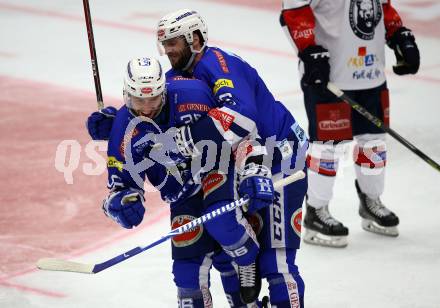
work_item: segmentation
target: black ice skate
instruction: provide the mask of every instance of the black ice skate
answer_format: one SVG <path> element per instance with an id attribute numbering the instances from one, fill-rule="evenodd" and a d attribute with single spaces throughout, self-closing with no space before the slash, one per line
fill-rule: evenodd
<path id="1" fill-rule="evenodd" d="M 355 182 L 356 189 L 360 199 L 359 214 L 362 218 L 362 228 L 367 231 L 379 234 L 390 236 L 398 236 L 398 230 L 397 226 L 399 223 L 399 218 L 392 212 L 383 205 L 380 199 L 381 198 L 373 199 L 370 198 L 360 190 L 357 180 Z"/>
<path id="2" fill-rule="evenodd" d="M 240 285 L 240 296 L 242 301 L 247 304 L 255 302 L 258 298 L 261 288 L 261 278 L 255 262 L 247 266 L 238 266 L 238 270 Z"/>
<path id="3" fill-rule="evenodd" d="M 346 227 L 340 222 L 331 216 L 328 209 L 328 205 L 318 209 L 306 204 L 306 214 L 303 222 L 304 224 L 305 234 L 303 240 L 307 243 L 317 245 L 332 247 L 343 247 L 347 246 L 348 227 Z"/>

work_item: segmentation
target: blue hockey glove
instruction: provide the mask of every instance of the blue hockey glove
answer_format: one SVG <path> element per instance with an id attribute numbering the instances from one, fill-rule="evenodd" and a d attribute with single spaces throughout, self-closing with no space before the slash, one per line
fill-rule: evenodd
<path id="1" fill-rule="evenodd" d="M 247 212 L 251 214 L 265 207 L 269 206 L 273 203 L 274 197 L 274 188 L 269 168 L 263 165 L 258 165 L 254 163 L 251 163 L 246 165 L 244 170 L 239 177 L 240 181 L 238 192 L 241 197 L 247 195 L 250 199 L 247 209 Z"/>
<path id="2" fill-rule="evenodd" d="M 102 207 L 105 214 L 123 227 L 129 229 L 139 225 L 142 221 L 145 211 L 143 204 L 144 198 L 140 192 L 133 189 L 124 189 L 124 190 L 112 192 L 104 201 Z"/>
<path id="3" fill-rule="evenodd" d="M 115 117 L 117 112 L 116 108 L 110 106 L 99 110 L 101 111 L 94 112 L 89 116 L 86 123 L 89 134 L 93 140 L 109 140 L 110 133 L 113 123 Z"/>

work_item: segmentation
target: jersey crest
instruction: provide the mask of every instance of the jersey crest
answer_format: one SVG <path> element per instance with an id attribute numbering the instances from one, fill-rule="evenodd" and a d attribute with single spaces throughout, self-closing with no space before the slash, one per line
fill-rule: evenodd
<path id="1" fill-rule="evenodd" d="M 381 19 L 382 15 L 382 11 L 381 7 L 380 0 L 351 0 L 349 11 L 349 19 L 350 25 L 355 35 L 360 38 L 364 40 L 372 40 L 374 37 L 376 27 Z"/>

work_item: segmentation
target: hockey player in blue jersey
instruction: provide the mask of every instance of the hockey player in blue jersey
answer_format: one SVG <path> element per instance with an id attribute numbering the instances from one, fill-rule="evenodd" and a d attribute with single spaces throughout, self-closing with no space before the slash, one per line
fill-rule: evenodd
<path id="1" fill-rule="evenodd" d="M 129 62 L 124 80 L 124 95 L 125 105 L 118 111 L 110 107 L 91 115 L 88 121 L 88 129 L 93 139 L 109 139 L 108 152 L 108 172 L 110 193 L 103 205 L 104 212 L 111 218 L 126 228 L 131 228 L 141 223 L 145 210 L 143 205 L 144 200 L 143 182 L 146 178 L 159 189 L 163 199 L 171 204 L 171 223 L 174 228 L 202 215 L 206 192 L 217 184 L 211 175 L 209 183 L 205 181 L 203 193 L 183 164 L 175 164 L 171 156 L 158 155 L 149 138 L 150 134 L 160 134 L 169 128 L 188 124 L 201 117 L 217 105 L 209 89 L 202 81 L 177 78 L 168 82 L 166 88 L 160 65 L 154 58 L 140 58 Z M 174 280 L 178 288 L 179 307 L 190 307 L 199 308 L 212 306 L 209 290 L 209 270 L 212 264 L 220 271 L 224 289 L 231 307 L 246 307 L 240 298 L 239 291 L 240 286 L 234 266 L 231 262 L 232 258 L 221 250 L 219 246 L 201 225 L 189 233 L 173 238 L 172 242 L 173 268 Z M 231 237 L 248 238 L 243 234 L 249 231 L 246 220 L 242 217 L 238 226 L 229 225 L 232 229 Z M 218 192 L 210 195 L 219 198 Z M 111 127 L 110 136 L 106 133 Z"/>
<path id="2" fill-rule="evenodd" d="M 201 140 L 211 140 L 218 144 L 228 143 L 234 150 L 241 149 L 242 156 L 236 170 L 238 191 L 239 195 L 249 194 L 257 185 L 253 182 L 256 178 L 248 175 L 262 175 L 276 179 L 286 176 L 296 169 L 305 169 L 305 154 L 308 142 L 302 129 L 290 113 L 280 102 L 276 101 L 254 68 L 237 56 L 214 47 L 207 46 L 208 37 L 206 24 L 198 13 L 192 10 L 180 10 L 162 17 L 158 25 L 158 46 L 162 54 L 166 54 L 172 66 L 171 70 L 167 72 L 167 78 L 178 75 L 200 79 L 207 83 L 219 103 L 219 107 L 210 110 L 207 116 L 190 125 L 180 127 L 175 136 L 176 146 L 183 158 L 199 156 L 200 150 L 197 146 Z M 295 262 L 296 251 L 299 247 L 300 241 L 301 207 L 307 188 L 306 179 L 277 190 L 275 202 L 268 207 L 256 206 L 254 221 L 259 223 L 258 237 L 261 247 L 259 258 L 259 265 L 262 277 L 268 279 L 271 305 L 278 307 L 302 307 L 303 303 L 304 285 Z M 215 236 L 220 243 L 229 234 L 222 229 L 216 229 Z M 258 145 L 246 143 L 242 144 L 248 139 L 261 141 Z M 275 146 L 270 149 L 270 140 L 276 140 Z M 221 206 L 214 203 L 211 208 Z"/>

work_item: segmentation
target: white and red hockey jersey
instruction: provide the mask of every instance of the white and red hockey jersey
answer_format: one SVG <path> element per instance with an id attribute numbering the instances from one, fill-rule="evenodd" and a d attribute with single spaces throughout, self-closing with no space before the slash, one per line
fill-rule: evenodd
<path id="1" fill-rule="evenodd" d="M 384 68 L 385 64 L 385 47 L 386 39 L 394 33 L 402 24 L 399 15 L 391 5 L 389 0 L 284 0 L 281 16 L 281 23 L 295 47 L 300 51 L 311 45 L 320 45 L 329 50 L 331 71 L 330 80 L 343 90 L 367 89 L 376 87 L 385 82 Z"/>

